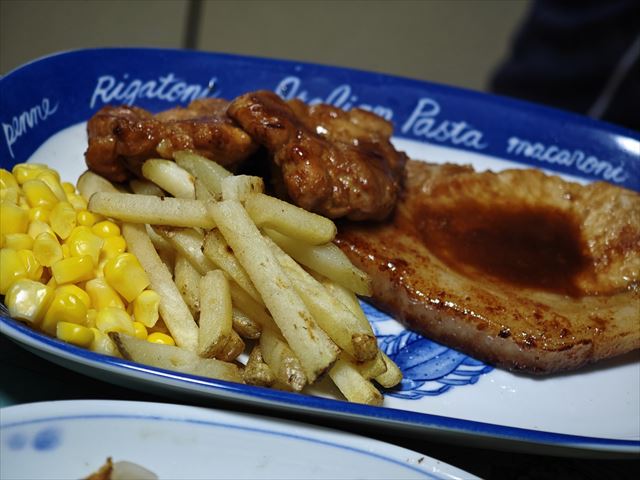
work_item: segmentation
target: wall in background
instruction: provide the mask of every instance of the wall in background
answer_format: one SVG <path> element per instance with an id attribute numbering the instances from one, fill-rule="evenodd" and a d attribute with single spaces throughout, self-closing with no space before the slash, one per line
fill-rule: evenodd
<path id="1" fill-rule="evenodd" d="M 54 52 L 87 47 L 143 45 L 159 47 L 181 47 L 188 4 L 187 0 L 35 0 L 0 0 L 0 72 L 4 73 L 31 60 Z"/>
<path id="2" fill-rule="evenodd" d="M 480 90 L 484 89 L 493 70 L 508 50 L 511 38 L 528 5 L 528 0 L 398 0 L 394 1 L 326 0 L 159 0 L 0 0 L 0 72 L 5 73 L 25 62 L 56 51 L 97 46 L 145 46 L 182 48 L 191 36 L 197 49 L 308 61 L 372 70 Z M 193 21 L 189 20 L 189 12 L 195 13 Z"/>

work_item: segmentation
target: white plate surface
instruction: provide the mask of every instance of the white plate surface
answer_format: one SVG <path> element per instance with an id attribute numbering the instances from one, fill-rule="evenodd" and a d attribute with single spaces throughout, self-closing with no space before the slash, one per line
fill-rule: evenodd
<path id="1" fill-rule="evenodd" d="M 83 478 L 99 468 L 109 456 L 115 461 L 130 461 L 150 470 L 162 480 L 196 479 L 358 479 L 468 479 L 477 477 L 439 461 L 412 451 L 362 437 L 296 423 L 193 407 L 154 403 L 109 401 L 62 401 L 20 405 L 0 410 L 0 476 L 3 480 L 72 479 Z"/>

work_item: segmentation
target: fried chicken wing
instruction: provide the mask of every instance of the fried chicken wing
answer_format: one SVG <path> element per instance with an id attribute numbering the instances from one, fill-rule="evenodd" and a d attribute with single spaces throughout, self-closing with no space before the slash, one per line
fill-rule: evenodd
<path id="1" fill-rule="evenodd" d="M 140 165 L 148 158 L 155 157 L 172 158 L 173 152 L 180 150 L 191 150 L 204 156 L 215 160 L 224 166 L 232 169 L 257 149 L 257 144 L 226 115 L 227 100 L 207 98 L 195 100 L 185 108 L 179 107 L 154 115 L 142 108 L 126 106 L 106 106 L 96 113 L 87 123 L 88 145 L 85 157 L 88 168 L 112 181 L 119 182 L 127 180 L 132 174 L 139 175 Z"/>
<path id="2" fill-rule="evenodd" d="M 228 115 L 232 118 L 259 143 L 265 146 L 272 155 L 274 163 L 280 170 L 282 182 L 289 198 L 300 207 L 333 218 L 346 217 L 352 220 L 381 220 L 387 217 L 394 209 L 401 186 L 402 173 L 407 159 L 406 155 L 395 150 L 389 141 L 392 131 L 391 124 L 375 114 L 359 109 L 347 112 L 326 104 L 309 106 L 297 100 L 286 102 L 272 92 L 258 91 L 237 97 L 228 107 Z"/>

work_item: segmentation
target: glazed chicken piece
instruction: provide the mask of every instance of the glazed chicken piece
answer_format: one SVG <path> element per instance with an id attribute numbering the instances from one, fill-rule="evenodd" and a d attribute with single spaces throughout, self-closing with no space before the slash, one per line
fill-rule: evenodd
<path id="1" fill-rule="evenodd" d="M 408 326 L 429 338 L 484 361 L 513 370 L 540 374 L 570 370 L 640 348 L 640 194 L 602 182 L 584 186 L 528 169 L 478 173 L 463 165 L 435 165 L 409 160 L 406 170 L 405 187 L 390 223 L 376 224 L 345 222 L 339 224 L 337 242 L 353 263 L 372 277 L 372 302 Z"/>
<path id="2" fill-rule="evenodd" d="M 119 182 L 125 181 L 133 175 L 140 175 L 141 164 L 148 158 L 159 157 L 171 159 L 174 152 L 180 150 L 191 150 L 208 158 L 214 159 L 223 166 L 232 169 L 254 152 L 258 145 L 226 115 L 227 100 L 207 98 L 195 100 L 185 108 L 179 107 L 154 115 L 142 108 L 125 106 L 106 106 L 96 113 L 87 123 L 88 145 L 85 157 L 88 168 L 112 181 Z"/>
<path id="3" fill-rule="evenodd" d="M 279 170 L 280 180 L 289 199 L 302 208 L 333 218 L 345 217 L 354 220 L 382 220 L 389 216 L 395 206 L 401 186 L 402 173 L 407 159 L 405 154 L 395 150 L 389 141 L 393 125 L 376 115 L 360 109 L 346 111 L 324 104 L 309 106 L 297 100 L 286 102 L 272 92 L 258 91 L 241 96 L 232 101 L 227 112 L 255 141 L 267 148 Z"/>

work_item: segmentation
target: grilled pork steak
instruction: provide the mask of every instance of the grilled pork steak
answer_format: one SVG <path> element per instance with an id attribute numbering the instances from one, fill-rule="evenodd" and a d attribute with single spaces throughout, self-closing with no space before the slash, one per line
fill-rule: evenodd
<path id="1" fill-rule="evenodd" d="M 373 283 L 373 303 L 423 335 L 487 362 L 510 369 L 540 374 L 575 369 L 585 364 L 640 348 L 640 194 L 602 183 L 582 186 L 531 170 L 512 170 L 499 173 L 476 173 L 469 167 L 454 165 L 434 165 L 409 160 L 406 170 L 405 188 L 391 222 L 380 224 L 346 223 L 339 225 L 337 243 L 356 265 L 371 275 Z"/>

